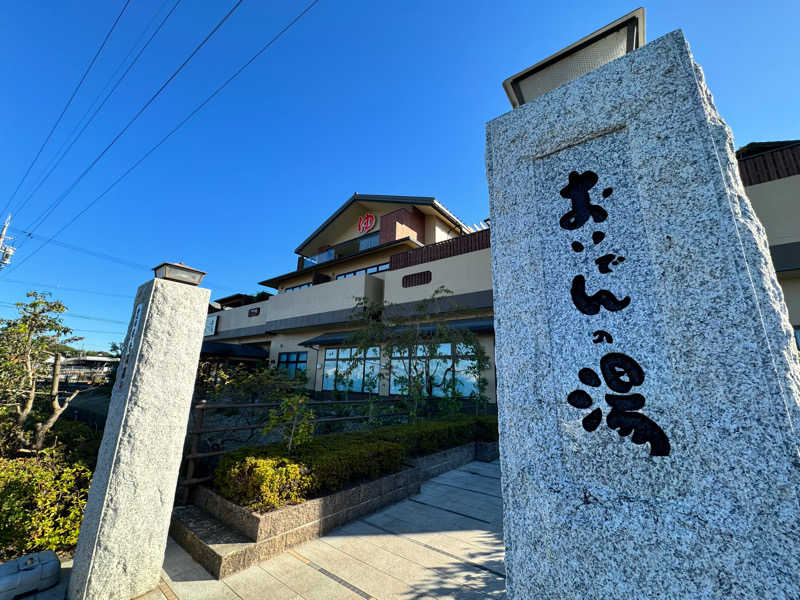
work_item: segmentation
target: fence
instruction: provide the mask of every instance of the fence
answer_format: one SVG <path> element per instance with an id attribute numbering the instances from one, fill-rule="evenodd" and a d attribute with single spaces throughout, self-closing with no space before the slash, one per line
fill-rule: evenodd
<path id="1" fill-rule="evenodd" d="M 490 229 L 484 229 L 471 234 L 461 236 L 394 255 L 390 257 L 390 271 L 442 259 L 489 248 L 490 244 Z"/>
<path id="2" fill-rule="evenodd" d="M 187 503 L 192 487 L 210 481 L 213 477 L 208 461 L 244 445 L 252 445 L 252 441 L 233 440 L 230 446 L 206 450 L 201 447 L 203 437 L 210 434 L 255 431 L 264 430 L 269 419 L 269 410 L 279 408 L 281 403 L 271 402 L 209 402 L 201 400 L 194 403 L 191 409 L 190 425 L 184 450 L 182 475 L 177 483 L 180 491 L 178 498 L 183 504 Z M 363 414 L 354 414 L 319 417 L 311 420 L 315 427 L 315 435 L 320 435 L 320 429 L 329 429 L 328 425 L 345 425 L 349 423 L 367 424 L 371 421 L 384 425 L 408 422 L 411 412 L 406 408 L 407 398 L 401 397 L 370 399 L 365 393 L 363 397 L 352 400 L 328 400 L 323 397 L 313 397 L 306 404 L 317 413 L 336 413 L 346 409 Z M 253 417 L 254 422 L 243 425 L 219 425 L 207 426 L 208 414 L 213 411 L 260 411 L 260 415 Z M 462 398 L 461 403 L 461 412 L 473 413 L 483 404 L 469 398 Z M 431 413 L 435 410 L 431 405 L 420 410 L 420 416 L 429 416 L 426 411 Z M 198 469 L 205 471 L 198 474 Z M 400 406 L 406 410 L 398 410 Z"/>
<path id="3" fill-rule="evenodd" d="M 181 490 L 181 497 L 183 504 L 187 502 L 191 487 L 211 480 L 213 476 L 209 474 L 197 475 L 198 466 L 208 459 L 220 456 L 236 448 L 234 447 L 222 448 L 203 451 L 201 445 L 203 436 L 209 434 L 264 430 L 269 419 L 269 410 L 279 408 L 281 403 L 269 402 L 256 402 L 252 403 L 236 402 L 209 402 L 201 400 L 191 406 L 190 428 L 187 435 L 183 459 L 183 476 L 179 478 L 178 485 Z M 362 412 L 366 414 L 354 414 L 338 416 L 324 416 L 310 420 L 315 426 L 315 430 L 326 424 L 342 424 L 350 422 L 364 422 L 372 419 L 379 420 L 384 423 L 393 419 L 407 421 L 409 417 L 409 411 L 398 412 L 394 410 L 404 400 L 392 399 L 377 399 L 362 398 L 354 400 L 326 400 L 312 399 L 305 404 L 317 412 L 335 412 L 349 407 L 350 412 Z M 205 426 L 209 411 L 255 411 L 262 413 L 254 417 L 255 422 L 242 425 Z M 382 414 L 369 414 L 376 407 L 389 407 L 390 412 Z M 239 440 L 232 440 L 234 446 L 249 445 Z"/>

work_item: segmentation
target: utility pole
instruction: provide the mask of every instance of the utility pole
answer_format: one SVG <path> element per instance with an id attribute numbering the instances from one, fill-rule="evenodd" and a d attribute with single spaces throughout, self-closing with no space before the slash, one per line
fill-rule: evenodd
<path id="1" fill-rule="evenodd" d="M 7 243 L 15 238 L 6 235 L 11 219 L 11 215 L 9 214 L 6 219 L 2 229 L 0 232 L 0 271 L 2 271 L 6 265 L 8 265 L 12 256 L 17 249 Z"/>

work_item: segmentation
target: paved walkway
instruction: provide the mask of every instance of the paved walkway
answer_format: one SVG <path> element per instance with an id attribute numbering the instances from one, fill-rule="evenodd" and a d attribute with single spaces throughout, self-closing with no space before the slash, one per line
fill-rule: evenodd
<path id="1" fill-rule="evenodd" d="M 165 556 L 162 592 L 166 600 L 375 600 L 447 599 L 470 600 L 505 598 L 505 577 L 499 466 L 495 463 L 474 462 L 423 483 L 420 494 L 336 530 L 324 537 L 293 548 L 276 557 L 222 580 L 215 580 L 170 538 Z"/>

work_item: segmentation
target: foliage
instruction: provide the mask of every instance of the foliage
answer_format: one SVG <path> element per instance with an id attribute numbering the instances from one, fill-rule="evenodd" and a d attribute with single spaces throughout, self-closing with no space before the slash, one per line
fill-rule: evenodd
<path id="1" fill-rule="evenodd" d="M 454 419 L 426 421 L 404 425 L 399 425 L 376 429 L 366 434 L 371 438 L 389 441 L 399 444 L 403 447 L 407 456 L 414 457 L 426 455 L 450 448 L 469 443 L 476 440 L 477 422 L 476 418 L 467 416 Z"/>
<path id="2" fill-rule="evenodd" d="M 234 460 L 228 454 L 226 460 L 221 463 L 215 475 L 215 484 L 222 495 L 232 501 L 256 511 L 263 512 L 282 506 L 301 502 L 306 498 L 312 482 L 312 478 L 306 465 L 284 458 L 259 457 L 244 455 Z"/>
<path id="3" fill-rule="evenodd" d="M 271 409 L 270 414 L 270 420 L 265 432 L 280 428 L 282 432 L 287 453 L 291 455 L 294 450 L 308 443 L 312 439 L 314 431 L 314 413 L 306 406 L 307 398 L 304 394 L 295 393 L 288 396 L 282 402 L 279 410 Z"/>
<path id="4" fill-rule="evenodd" d="M 351 484 L 375 479 L 383 475 L 398 471 L 402 466 L 404 458 L 426 455 L 474 441 L 497 441 L 497 418 L 464 416 L 453 419 L 432 421 L 380 428 L 370 431 L 353 432 L 320 436 L 298 449 L 296 455 L 290 458 L 285 455 L 285 448 L 280 444 L 246 448 L 230 452 L 223 456 L 214 474 L 214 486 L 225 498 L 257 511 L 265 511 L 320 495 L 333 493 Z"/>
<path id="5" fill-rule="evenodd" d="M 49 549 L 59 552 L 71 550 L 77 542 L 81 520 L 88 495 L 91 471 L 81 463 L 69 464 L 60 459 L 49 449 L 38 455 L 26 458 L 10 459 L 0 458 L 0 560 L 6 560 L 27 553 Z"/>
<path id="6" fill-rule="evenodd" d="M 12 424 L 5 423 L 1 432 L 0 449 L 8 449 L 12 447 L 15 452 L 37 452 L 42 450 L 48 433 L 79 391 L 75 391 L 61 401 L 59 395 L 59 374 L 62 355 L 58 349 L 81 338 L 68 337 L 72 331 L 62 323 L 62 315 L 67 309 L 61 302 L 49 300 L 49 294 L 34 292 L 27 293 L 28 303 L 15 303 L 20 316 L 15 319 L 0 319 L 0 407 L 12 407 L 16 412 L 16 422 Z M 38 395 L 48 395 L 50 407 L 48 416 L 30 426 L 31 416 Z M 46 360 L 53 355 L 51 390 L 47 392 L 37 390 L 38 381 L 47 374 L 50 368 Z"/>
<path id="7" fill-rule="evenodd" d="M 481 374 L 489 365 L 488 355 L 473 332 L 452 327 L 448 320 L 461 309 L 449 298 L 453 292 L 440 285 L 430 298 L 419 301 L 410 312 L 388 302 L 374 302 L 365 297 L 358 298 L 351 321 L 358 328 L 347 341 L 362 353 L 377 345 L 382 345 L 385 357 L 403 357 L 392 362 L 392 368 L 398 369 L 392 376 L 402 395 L 406 397 L 407 407 L 412 421 L 417 420 L 429 402 L 433 401 L 439 414 L 455 416 L 461 409 L 461 398 L 465 395 L 458 387 L 457 379 L 450 366 L 441 373 L 435 372 L 433 365 L 440 365 L 445 361 L 437 361 L 442 344 L 447 345 L 468 363 L 466 374 L 477 382 L 477 391 L 469 393 L 475 402 L 476 414 L 485 410 L 487 381 Z M 388 375 L 385 367 L 379 376 L 385 379 Z M 350 368 L 357 368 L 357 362 L 353 361 Z"/>
<path id="8" fill-rule="evenodd" d="M 298 371 L 292 376 L 284 369 L 273 368 L 268 365 L 255 368 L 241 363 L 233 367 L 227 367 L 215 362 L 205 361 L 199 365 L 195 388 L 195 400 L 252 403 L 259 402 L 280 404 L 288 395 L 304 392 L 307 380 L 304 372 Z"/>
<path id="9" fill-rule="evenodd" d="M 480 416 L 476 418 L 476 441 L 483 442 L 496 442 L 499 440 L 498 421 L 497 416 Z"/>
<path id="10" fill-rule="evenodd" d="M 398 444 L 379 440 L 354 439 L 348 434 L 320 436 L 301 449 L 296 456 L 289 458 L 284 455 L 284 447 L 279 444 L 237 450 L 224 455 L 216 469 L 214 477 L 214 487 L 225 497 L 250 509 L 263 512 L 288 504 L 296 503 L 315 496 L 332 493 L 354 483 L 374 479 L 402 468 L 403 450 Z"/>

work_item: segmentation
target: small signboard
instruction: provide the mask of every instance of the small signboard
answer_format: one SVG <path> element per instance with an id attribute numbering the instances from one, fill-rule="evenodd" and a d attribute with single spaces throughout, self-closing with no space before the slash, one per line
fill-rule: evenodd
<path id="1" fill-rule="evenodd" d="M 204 336 L 211 336 L 215 335 L 217 326 L 218 319 L 218 315 L 211 315 L 207 317 L 204 332 Z"/>

